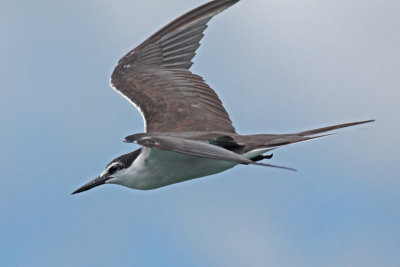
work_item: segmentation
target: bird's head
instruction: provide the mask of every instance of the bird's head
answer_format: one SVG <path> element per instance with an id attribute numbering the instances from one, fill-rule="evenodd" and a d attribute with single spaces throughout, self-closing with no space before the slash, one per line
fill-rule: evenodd
<path id="1" fill-rule="evenodd" d="M 140 152 L 140 149 L 132 152 L 121 156 L 113 160 L 108 164 L 103 172 L 96 178 L 74 191 L 72 194 L 83 192 L 103 184 L 107 183 L 111 183 L 124 173 L 125 170 L 131 166 L 133 162 L 138 156 Z"/>

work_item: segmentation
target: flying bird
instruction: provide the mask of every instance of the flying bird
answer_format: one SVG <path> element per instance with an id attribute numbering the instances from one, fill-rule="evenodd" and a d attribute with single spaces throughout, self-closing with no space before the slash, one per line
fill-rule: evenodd
<path id="1" fill-rule="evenodd" d="M 237 133 L 222 103 L 213 89 L 199 76 L 190 71 L 194 57 L 209 21 L 217 14 L 240 1 L 238 0 L 214 0 L 190 11 L 162 28 L 120 59 L 111 76 L 111 86 L 140 111 L 145 123 L 145 132 L 131 135 L 125 138 L 125 142 L 139 144 L 141 148 L 112 160 L 99 176 L 76 190 L 72 194 L 79 193 L 103 184 L 118 184 L 131 188 L 144 190 L 153 189 L 196 178 L 215 174 L 231 168 L 238 164 L 250 164 L 291 170 L 295 169 L 260 162 L 273 156 L 266 153 L 279 147 L 329 135 L 327 132 L 341 128 L 372 122 L 371 120 L 348 123 L 289 134 L 267 134 L 241 135 Z"/>

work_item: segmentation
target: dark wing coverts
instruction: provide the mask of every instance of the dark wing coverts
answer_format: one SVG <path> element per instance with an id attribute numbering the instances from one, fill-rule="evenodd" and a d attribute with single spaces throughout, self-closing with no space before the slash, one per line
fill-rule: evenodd
<path id="1" fill-rule="evenodd" d="M 111 77 L 111 85 L 131 101 L 143 112 L 147 132 L 213 131 L 236 132 L 227 113 L 217 95 L 204 81 L 201 77 L 189 71 L 196 50 L 200 46 L 199 42 L 202 38 L 208 22 L 213 16 L 239 1 L 240 0 L 216 0 L 199 7 L 187 13 L 164 27 L 122 58 L 118 63 Z"/>

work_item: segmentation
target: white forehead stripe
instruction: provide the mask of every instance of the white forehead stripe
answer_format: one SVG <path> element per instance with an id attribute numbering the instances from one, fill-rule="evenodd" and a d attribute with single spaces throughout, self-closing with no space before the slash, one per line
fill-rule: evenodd
<path id="1" fill-rule="evenodd" d="M 119 164 L 119 162 L 115 162 L 111 164 L 101 173 L 100 177 L 104 176 L 106 174 L 110 168 L 114 166 Z"/>

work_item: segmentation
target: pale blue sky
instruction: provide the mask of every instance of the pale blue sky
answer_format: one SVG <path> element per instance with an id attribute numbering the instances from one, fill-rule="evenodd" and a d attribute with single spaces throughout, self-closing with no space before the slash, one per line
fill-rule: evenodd
<path id="1" fill-rule="evenodd" d="M 400 177 L 399 156 L 400 42 L 400 2 L 395 0 L 285 1 L 243 0 L 211 21 L 192 70 L 202 75 L 218 93 L 240 133 L 279 133 L 303 130 L 339 123 L 375 118 L 377 122 L 368 126 L 345 130 L 343 134 L 291 146 L 276 151 L 271 163 L 298 168 L 297 173 L 254 166 L 239 166 L 224 173 L 151 191 L 139 191 L 113 185 L 106 185 L 72 197 L 71 192 L 99 174 L 111 159 L 138 147 L 120 141 L 127 135 L 144 131 L 140 113 L 109 87 L 109 77 L 119 58 L 159 28 L 178 16 L 206 1 L 151 0 L 27 1 L 3 0 L 0 5 L 0 86 L 2 94 L 0 101 L 0 266 L 349 266 L 398 266 L 400 261 Z"/>

